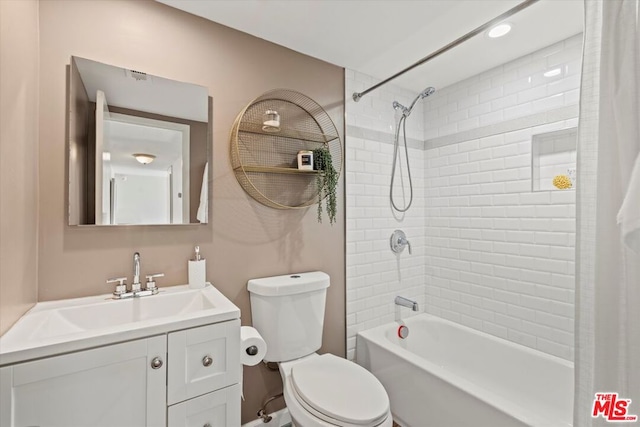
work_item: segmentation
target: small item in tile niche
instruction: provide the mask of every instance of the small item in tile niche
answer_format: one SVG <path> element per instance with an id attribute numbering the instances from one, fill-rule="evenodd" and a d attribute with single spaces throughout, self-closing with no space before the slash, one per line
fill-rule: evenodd
<path id="1" fill-rule="evenodd" d="M 313 170 L 314 163 L 313 160 L 313 151 L 307 150 L 302 150 L 297 153 L 298 167 L 299 170 Z"/>
<path id="2" fill-rule="evenodd" d="M 575 187 L 577 178 L 577 170 L 574 166 L 574 168 L 571 168 L 567 169 L 567 174 L 571 181 L 572 185 L 572 187 Z"/>
<path id="3" fill-rule="evenodd" d="M 556 188 L 561 189 L 568 189 L 572 187 L 572 183 L 570 178 L 567 175 L 561 174 L 560 175 L 556 175 L 553 180 L 553 184 Z"/>

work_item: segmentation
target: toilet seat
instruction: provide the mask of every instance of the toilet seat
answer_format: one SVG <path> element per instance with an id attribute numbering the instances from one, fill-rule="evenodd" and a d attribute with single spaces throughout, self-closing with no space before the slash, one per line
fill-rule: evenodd
<path id="1" fill-rule="evenodd" d="M 292 393 L 301 406 L 318 418 L 334 425 L 346 427 L 359 426 L 377 426 L 383 423 L 389 414 L 389 402 L 385 389 L 371 373 L 357 364 L 330 354 L 325 354 L 292 366 L 290 376 Z"/>

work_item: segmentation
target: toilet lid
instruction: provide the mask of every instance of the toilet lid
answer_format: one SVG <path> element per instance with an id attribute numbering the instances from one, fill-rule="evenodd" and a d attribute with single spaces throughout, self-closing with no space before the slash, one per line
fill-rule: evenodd
<path id="1" fill-rule="evenodd" d="M 357 364 L 330 354 L 325 354 L 292 367 L 291 376 L 292 383 L 298 397 L 302 399 L 302 403 L 307 405 L 331 419 L 351 424 L 375 426 L 382 422 L 387 416 L 389 409 L 389 402 L 385 389 L 373 374 Z"/>

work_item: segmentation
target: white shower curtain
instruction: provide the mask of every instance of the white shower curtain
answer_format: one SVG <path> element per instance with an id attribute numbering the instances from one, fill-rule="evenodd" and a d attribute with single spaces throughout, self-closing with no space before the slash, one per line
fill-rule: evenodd
<path id="1" fill-rule="evenodd" d="M 636 194 L 629 193 L 631 179 L 633 166 L 640 152 L 640 32 L 638 28 L 638 14 L 640 0 L 585 0 L 586 20 L 578 144 L 576 290 L 576 382 L 574 408 L 574 427 L 610 425 L 601 407 L 593 418 L 595 393 L 618 393 L 618 399 L 633 399 L 627 410 L 627 415 L 637 415 L 640 427 L 640 255 L 624 244 L 621 229 L 628 231 L 631 223 L 620 226 L 615 219 L 626 197 L 630 213 L 639 219 Z M 634 178 L 640 179 L 640 172 Z"/>

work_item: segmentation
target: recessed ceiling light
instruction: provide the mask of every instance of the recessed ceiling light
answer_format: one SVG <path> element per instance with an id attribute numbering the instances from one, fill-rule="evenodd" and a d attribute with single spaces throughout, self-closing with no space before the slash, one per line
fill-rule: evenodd
<path id="1" fill-rule="evenodd" d="M 546 77 L 551 77 L 559 75 L 561 72 L 561 68 L 556 68 L 545 72 L 545 73 L 542 74 Z"/>
<path id="2" fill-rule="evenodd" d="M 492 38 L 496 38 L 501 37 L 505 35 L 511 31 L 511 24 L 507 23 L 501 23 L 491 28 L 487 33 L 488 37 Z"/>
<path id="3" fill-rule="evenodd" d="M 133 154 L 133 156 L 138 162 L 145 165 L 150 163 L 153 162 L 156 157 L 155 155 L 142 153 L 137 153 Z"/>

